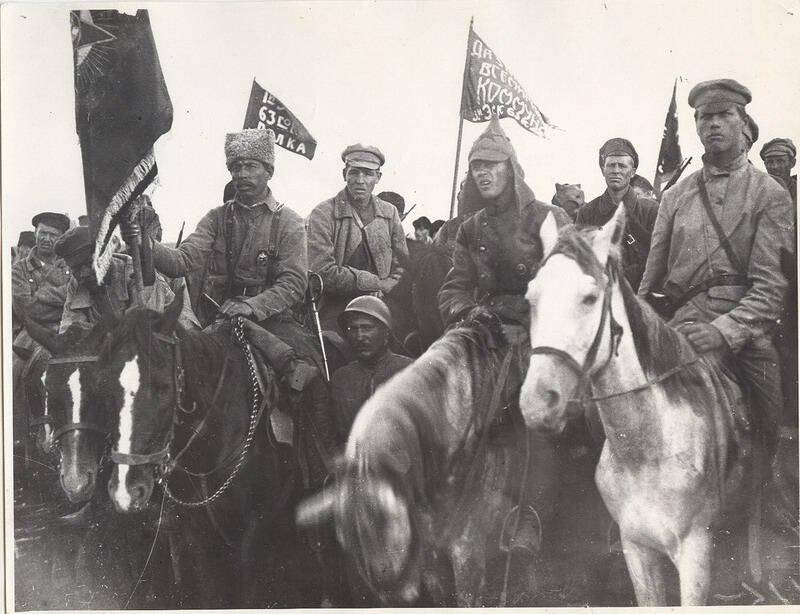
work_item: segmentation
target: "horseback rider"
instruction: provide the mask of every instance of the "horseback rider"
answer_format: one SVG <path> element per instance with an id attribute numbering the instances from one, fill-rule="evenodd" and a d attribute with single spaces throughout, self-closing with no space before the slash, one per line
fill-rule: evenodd
<path id="1" fill-rule="evenodd" d="M 346 185 L 337 195 L 322 202 L 313 209 L 308 218 L 308 257 L 311 270 L 321 276 L 324 285 L 323 302 L 320 313 L 322 328 L 336 331 L 338 316 L 350 300 L 358 296 L 368 294 L 385 297 L 391 293 L 400 279 L 408 252 L 405 236 L 398 211 L 395 206 L 372 195 L 374 189 L 381 177 L 381 168 L 386 159 L 377 147 L 356 144 L 346 148 L 342 154 L 344 164 L 343 175 Z"/>
<path id="2" fill-rule="evenodd" d="M 70 272 L 63 260 L 56 255 L 54 246 L 59 237 L 69 229 L 70 221 L 66 215 L 52 212 L 42 212 L 33 217 L 32 224 L 35 229 L 35 245 L 26 256 L 17 260 L 12 267 L 12 316 L 14 339 L 14 352 L 12 362 L 14 406 L 18 411 L 14 414 L 14 443 L 21 442 L 26 433 L 30 411 L 26 386 L 29 382 L 28 374 L 37 354 L 43 350 L 23 328 L 23 316 L 56 332 L 61 318 L 66 291 L 66 285 L 71 279 Z M 23 426 L 24 419 L 27 423 Z"/>
<path id="3" fill-rule="evenodd" d="M 113 253 L 104 281 L 99 284 L 91 262 L 96 242 L 92 240 L 88 226 L 78 226 L 71 229 L 56 242 L 55 249 L 57 255 L 62 258 L 72 272 L 72 278 L 66 286 L 66 294 L 58 332 L 64 333 L 73 324 L 91 327 L 107 315 L 120 319 L 126 310 L 134 305 L 137 291 L 132 260 L 130 256 L 120 253 Z M 143 306 L 162 312 L 174 298 L 174 292 L 162 275 L 156 275 L 154 284 L 144 287 L 141 298 Z M 187 303 L 179 316 L 179 321 L 184 328 L 191 329 L 200 326 Z"/>
<path id="4" fill-rule="evenodd" d="M 654 291 L 669 297 L 673 314 L 670 323 L 677 326 L 699 353 L 716 352 L 733 361 L 750 397 L 754 425 L 772 457 L 777 446 L 779 420 L 783 406 L 778 355 L 770 337 L 780 313 L 788 282 L 781 270 L 781 249 L 793 251 L 794 229 L 790 196 L 775 180 L 748 162 L 745 132 L 748 124 L 745 107 L 752 99 L 749 89 L 732 79 L 720 79 L 698 83 L 689 93 L 689 105 L 694 108 L 697 133 L 705 149 L 703 167 L 664 193 L 653 233 L 651 249 L 639 294 L 646 298 Z"/>
<path id="5" fill-rule="evenodd" d="M 651 237 L 658 210 L 658 204 L 655 200 L 640 196 L 632 186 L 631 182 L 636 173 L 639 163 L 638 155 L 632 143 L 625 138 L 612 138 L 604 143 L 599 152 L 599 164 L 607 186 L 606 191 L 600 196 L 587 203 L 577 211 L 576 224 L 581 225 L 602 226 L 612 218 L 620 204 L 624 206 L 626 214 L 626 224 L 622 255 L 625 276 L 633 289 L 637 290 L 643 274 L 650 246 Z"/>
<path id="6" fill-rule="evenodd" d="M 463 188 L 463 209 L 477 212 L 462 223 L 457 234 L 453 265 L 438 295 L 440 309 L 445 325 L 478 322 L 499 333 L 510 345 L 507 351 L 519 350 L 506 385 L 509 407 L 518 407 L 519 388 L 523 380 L 527 362 L 522 351 L 525 346 L 530 310 L 524 295 L 544 256 L 539 230 L 549 213 L 554 217 L 558 226 L 569 224 L 568 215 L 561 209 L 538 201 L 524 179 L 524 174 L 510 141 L 494 117 L 487 129 L 474 143 L 469 154 L 470 171 Z M 530 437 L 530 452 L 524 501 L 516 501 L 523 512 L 519 515 L 518 530 L 511 544 L 516 551 L 533 553 L 540 550 L 538 519 L 546 525 L 555 513 L 556 455 L 554 443 L 538 435 L 526 435 Z M 511 496 L 518 499 L 515 491 Z"/>

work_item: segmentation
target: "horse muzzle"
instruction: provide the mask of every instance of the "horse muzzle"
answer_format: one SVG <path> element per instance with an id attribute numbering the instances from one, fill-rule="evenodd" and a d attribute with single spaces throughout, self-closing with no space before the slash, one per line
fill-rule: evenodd
<path id="1" fill-rule="evenodd" d="M 545 434 L 560 434 L 567 425 L 569 401 L 577 383 L 576 376 L 556 363 L 550 356 L 533 355 L 530 361 L 530 365 L 521 389 L 519 404 L 526 428 Z"/>

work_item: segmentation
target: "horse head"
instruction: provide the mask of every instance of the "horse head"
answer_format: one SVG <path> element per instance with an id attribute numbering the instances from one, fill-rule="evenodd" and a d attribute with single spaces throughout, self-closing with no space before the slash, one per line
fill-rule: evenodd
<path id="1" fill-rule="evenodd" d="M 415 515 L 401 485 L 387 473 L 368 468 L 365 464 L 344 461 L 344 468 L 338 470 L 335 482 L 301 503 L 297 511 L 296 519 L 299 526 L 316 526 L 333 519 L 338 541 L 364 581 L 384 605 L 412 604 L 419 596 L 421 579 L 420 552 Z"/>
<path id="2" fill-rule="evenodd" d="M 108 371 L 98 360 L 97 353 L 113 322 L 107 319 L 90 328 L 75 324 L 62 334 L 57 334 L 43 327 L 27 324 L 29 333 L 49 354 L 43 352 L 37 372 L 41 371 L 44 394 L 44 414 L 48 422 L 44 424 L 42 448 L 47 449 L 58 449 L 60 460 L 59 465 L 60 483 L 69 500 L 74 503 L 85 502 L 92 497 L 112 424 L 110 408 L 119 392 L 112 386 Z"/>
<path id="3" fill-rule="evenodd" d="M 536 276 L 529 284 L 526 296 L 531 308 L 530 342 L 532 347 L 529 367 L 520 393 L 520 407 L 527 427 L 547 433 L 561 433 L 571 413 L 581 406 L 570 401 L 580 395 L 589 382 L 612 358 L 618 338 L 618 328 L 611 312 L 612 291 L 615 283 L 617 254 L 625 222 L 624 207 L 619 207 L 615 216 L 599 230 L 579 229 L 570 225 L 558 232 L 553 223 L 544 222 L 541 233 L 545 257 Z"/>
<path id="4" fill-rule="evenodd" d="M 172 433 L 178 390 L 176 339 L 174 334 L 183 302 L 180 292 L 163 313 L 138 306 L 128 311 L 110 337 L 101 358 L 105 362 L 114 366 L 118 375 L 117 381 L 122 390 L 117 408 L 119 417 L 116 444 L 110 455 L 114 465 L 108 485 L 110 497 L 117 511 L 128 513 L 141 511 L 146 507 L 152 493 L 157 472 L 167 460 Z"/>

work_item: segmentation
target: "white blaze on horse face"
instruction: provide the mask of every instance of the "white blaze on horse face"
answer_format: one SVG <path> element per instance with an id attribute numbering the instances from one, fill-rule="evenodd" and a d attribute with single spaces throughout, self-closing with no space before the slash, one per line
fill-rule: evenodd
<path id="1" fill-rule="evenodd" d="M 125 454 L 131 454 L 133 426 L 133 409 L 134 401 L 139 385 L 139 373 L 137 361 L 137 356 L 125 363 L 121 373 L 120 382 L 123 388 L 123 406 L 120 414 L 118 452 Z M 131 499 L 126 487 L 126 483 L 129 466 L 121 464 L 117 465 L 118 473 L 118 481 L 114 494 L 114 499 L 121 510 L 129 510 Z"/>
<path id="2" fill-rule="evenodd" d="M 70 390 L 72 398 L 71 414 L 70 418 L 72 423 L 76 423 L 80 422 L 81 390 L 79 370 L 76 368 L 74 372 L 70 376 L 68 382 L 68 386 Z"/>
<path id="3" fill-rule="evenodd" d="M 47 371 L 45 368 L 40 378 L 43 394 L 44 409 L 43 412 L 44 416 L 49 416 L 48 407 L 48 394 L 46 384 L 46 379 Z M 45 446 L 49 448 L 52 444 L 53 429 L 51 424 L 45 422 L 44 426 L 45 442 L 44 440 Z"/>

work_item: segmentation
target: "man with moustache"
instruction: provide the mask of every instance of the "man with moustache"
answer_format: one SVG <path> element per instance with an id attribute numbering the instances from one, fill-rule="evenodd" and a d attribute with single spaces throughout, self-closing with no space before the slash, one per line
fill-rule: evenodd
<path id="1" fill-rule="evenodd" d="M 680 330 L 699 353 L 717 352 L 734 363 L 749 393 L 755 429 L 772 457 L 776 448 L 782 403 L 779 359 L 770 337 L 781 312 L 787 281 L 781 270 L 780 252 L 792 246 L 794 233 L 791 202 L 788 192 L 769 176 L 748 162 L 745 132 L 749 127 L 745 107 L 752 99 L 749 89 L 731 78 L 700 82 L 689 93 L 689 103 L 695 110 L 696 130 L 705 150 L 703 167 L 664 193 L 653 233 L 651 249 L 639 294 L 645 298 L 652 290 L 670 295 L 675 312 L 670 322 Z"/>
<path id="2" fill-rule="evenodd" d="M 54 331 L 58 330 L 66 293 L 66 286 L 71 278 L 69 267 L 54 251 L 55 242 L 69 229 L 70 221 L 66 215 L 53 212 L 42 212 L 33 217 L 32 224 L 35 229 L 34 245 L 25 257 L 19 259 L 12 265 L 12 316 L 13 338 L 12 379 L 14 418 L 13 432 L 15 445 L 21 444 L 27 434 L 30 410 L 28 400 L 32 391 L 25 389 L 32 385 L 38 387 L 38 381 L 32 381 L 27 372 L 31 365 L 35 363 L 37 354 L 44 351 L 23 328 L 23 316 Z"/>
<path id="3" fill-rule="evenodd" d="M 463 187 L 462 204 L 464 210 L 477 212 L 462 223 L 457 233 L 452 267 L 438 295 L 440 311 L 445 324 L 472 323 L 484 326 L 493 332 L 504 351 L 513 352 L 508 379 L 504 385 L 503 402 L 510 408 L 518 405 L 519 391 L 527 365 L 522 350 L 527 342 L 530 308 L 525 298 L 528 284 L 536 273 L 544 255 L 539 229 L 549 214 L 559 227 L 571 223 L 563 209 L 538 201 L 524 179 L 524 174 L 510 141 L 502 129 L 497 118 L 493 118 L 486 130 L 474 143 L 469 154 L 469 172 Z M 529 454 L 524 500 L 519 499 L 519 482 L 512 486 L 507 496 L 517 504 L 518 530 L 509 540 L 509 546 L 527 566 L 536 554 L 547 550 L 548 546 L 541 543 L 539 537 L 552 535 L 551 524 L 555 519 L 556 491 L 558 476 L 555 442 L 544 437 L 526 432 L 523 425 L 514 423 L 515 411 L 500 411 L 498 432 L 510 430 L 513 443 L 519 448 L 518 458 L 525 459 L 526 442 Z M 516 476 L 527 472 L 520 461 Z"/>
<path id="4" fill-rule="evenodd" d="M 360 408 L 381 384 L 413 362 L 412 359 L 393 353 L 389 348 L 392 325 L 392 318 L 389 308 L 381 299 L 371 296 L 362 296 L 352 300 L 338 317 L 340 329 L 355 359 L 335 372 L 331 379 L 331 396 L 334 403 L 340 443 L 344 443 L 354 420 Z"/>
<path id="5" fill-rule="evenodd" d="M 654 200 L 639 195 L 631 185 L 631 180 L 636 174 L 639 162 L 638 154 L 631 142 L 624 138 L 616 137 L 605 142 L 599 152 L 599 165 L 607 185 L 605 192 L 579 209 L 577 213 L 576 224 L 581 225 L 602 226 L 612 218 L 620 204 L 625 207 L 626 217 L 625 235 L 623 241 L 622 258 L 624 274 L 634 291 L 638 289 L 648 256 L 652 232 L 658 211 L 658 203 Z"/>
<path id="6" fill-rule="evenodd" d="M 322 329 L 336 331 L 337 318 L 349 301 L 358 296 L 367 295 L 386 297 L 394 289 L 403 273 L 408 250 L 398 210 L 391 204 L 373 196 L 374 189 L 381 177 L 381 168 L 386 159 L 377 147 L 356 144 L 348 147 L 341 153 L 345 166 L 342 173 L 346 185 L 339 193 L 316 206 L 308 216 L 308 255 L 310 270 L 320 275 L 324 286 L 320 316 Z"/>

